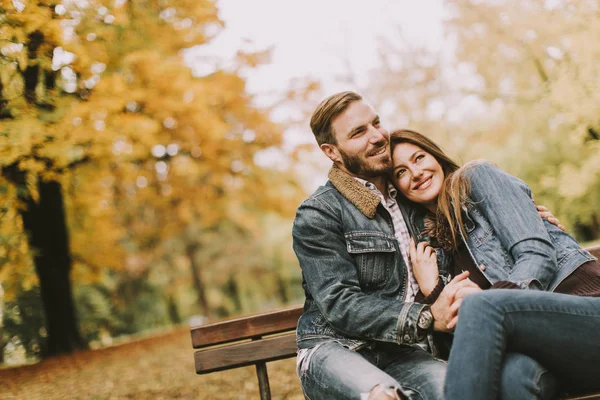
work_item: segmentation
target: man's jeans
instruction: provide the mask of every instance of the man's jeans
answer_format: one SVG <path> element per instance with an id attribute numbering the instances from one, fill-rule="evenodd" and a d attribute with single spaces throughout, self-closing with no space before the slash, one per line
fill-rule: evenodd
<path id="1" fill-rule="evenodd" d="M 404 397 L 400 398 L 431 400 L 443 398 L 443 388 L 446 371 L 446 363 L 437 359 L 417 346 L 404 346 L 382 343 L 355 351 L 349 349 L 336 342 L 326 342 L 310 350 L 309 356 L 302 359 L 298 367 L 298 372 L 305 395 L 309 400 L 332 399 L 330 400 L 347 399 L 366 400 L 373 389 L 377 386 L 392 393 L 399 389 Z"/>
<path id="2" fill-rule="evenodd" d="M 504 378 L 501 372 L 507 370 L 504 364 L 515 357 L 524 360 L 535 360 L 548 369 L 564 388 L 574 393 L 600 390 L 600 341 L 598 337 L 600 330 L 600 298 L 575 296 L 529 290 L 488 290 L 464 297 L 459 313 L 459 319 L 449 360 L 446 387 L 446 400 L 493 399 L 498 398 Z M 525 375 L 521 378 L 515 373 L 512 378 L 518 386 L 526 386 Z M 538 380 L 553 379 L 542 370 Z"/>

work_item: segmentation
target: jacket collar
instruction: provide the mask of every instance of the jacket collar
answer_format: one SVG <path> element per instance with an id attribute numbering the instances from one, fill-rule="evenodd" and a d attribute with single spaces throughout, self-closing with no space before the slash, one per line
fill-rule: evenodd
<path id="1" fill-rule="evenodd" d="M 377 208 L 380 202 L 380 198 L 359 182 L 334 164 L 330 170 L 328 176 L 330 181 L 333 185 L 342 195 L 362 212 L 366 216 L 371 219 L 375 217 Z"/>

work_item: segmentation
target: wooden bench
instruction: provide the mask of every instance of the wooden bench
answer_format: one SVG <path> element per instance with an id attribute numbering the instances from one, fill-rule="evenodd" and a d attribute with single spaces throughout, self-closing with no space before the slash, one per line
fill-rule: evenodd
<path id="1" fill-rule="evenodd" d="M 203 349 L 195 353 L 195 365 L 197 374 L 204 374 L 252 365 L 256 366 L 261 400 L 271 399 L 266 363 L 272 361 L 288 358 L 296 356 L 296 342 L 295 331 L 298 320 L 302 313 L 302 306 L 295 306 L 280 310 L 203 325 L 191 328 L 192 343 L 194 349 Z M 563 400 L 585 400 L 600 399 L 600 393 L 579 397 L 568 397 Z M 600 259 L 600 246 L 596 246 L 586 249 Z"/>
<path id="2" fill-rule="evenodd" d="M 251 365 L 256 365 L 261 400 L 271 399 L 266 362 L 295 357 L 297 351 L 295 330 L 298 320 L 302 313 L 303 306 L 295 306 L 289 308 L 191 328 L 192 344 L 195 349 L 205 349 L 195 353 L 195 365 L 197 374 L 203 374 Z"/>

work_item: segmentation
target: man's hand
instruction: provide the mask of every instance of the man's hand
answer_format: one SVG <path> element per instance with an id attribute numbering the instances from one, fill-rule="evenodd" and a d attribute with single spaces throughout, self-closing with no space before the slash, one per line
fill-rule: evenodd
<path id="1" fill-rule="evenodd" d="M 452 306 L 459 290 L 468 288 L 481 290 L 476 284 L 468 279 L 469 271 L 465 271 L 455 277 L 446 285 L 438 298 L 431 307 L 431 311 L 434 319 L 434 331 L 449 332 L 455 327 L 453 326 L 449 326 L 452 321 L 457 316 L 459 305 L 453 308 Z"/>
<path id="2" fill-rule="evenodd" d="M 537 210 L 541 218 L 545 219 L 552 224 L 556 226 L 563 231 L 566 231 L 565 227 L 561 224 L 559 220 L 555 217 L 553 215 L 548 209 L 547 207 L 539 205 L 536 205 Z"/>
<path id="3" fill-rule="evenodd" d="M 479 292 L 483 290 L 477 285 L 475 283 L 474 286 L 468 286 L 462 287 L 457 290 L 455 294 L 454 299 L 449 309 L 449 313 L 454 316 L 447 326 L 449 330 L 453 330 L 455 328 L 458 321 L 458 311 L 462 302 L 463 298 L 469 294 Z"/>
<path id="4" fill-rule="evenodd" d="M 437 255 L 435 251 L 428 242 L 420 242 L 417 247 L 411 237 L 409 248 L 409 253 L 412 266 L 413 274 L 417 282 L 422 293 L 427 296 L 431 293 L 438 283 L 439 278 L 439 274 L 437 262 Z"/>

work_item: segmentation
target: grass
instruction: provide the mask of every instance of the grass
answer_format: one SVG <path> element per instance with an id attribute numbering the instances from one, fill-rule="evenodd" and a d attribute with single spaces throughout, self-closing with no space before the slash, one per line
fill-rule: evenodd
<path id="1" fill-rule="evenodd" d="M 204 375 L 195 374 L 189 329 L 183 328 L 170 333 L 105 349 L 83 351 L 42 361 L 36 364 L 0 370 L 0 399 L 90 399 L 94 400 L 123 399 L 259 399 L 258 386 L 254 366 Z M 267 364 L 273 399 L 304 400 L 295 371 L 295 359 L 288 359 Z"/>

